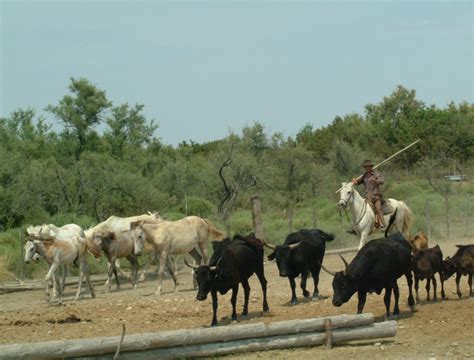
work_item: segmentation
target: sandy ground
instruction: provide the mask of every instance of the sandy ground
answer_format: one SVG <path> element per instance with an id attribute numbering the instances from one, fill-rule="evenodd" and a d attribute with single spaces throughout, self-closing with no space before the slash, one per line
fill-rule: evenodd
<path id="1" fill-rule="evenodd" d="M 72 302 L 76 290 L 72 287 L 67 288 L 65 302 L 60 306 L 46 304 L 43 290 L 20 292 L 0 295 L 0 343 L 14 343 L 120 335 L 122 322 L 126 324 L 127 333 L 147 332 L 185 328 L 195 328 L 209 326 L 211 319 L 211 298 L 201 302 L 195 300 L 196 292 L 192 289 L 190 272 L 184 268 L 179 275 L 182 285 L 179 292 L 172 292 L 172 280 L 164 280 L 164 294 L 160 297 L 155 297 L 156 280 L 141 282 L 138 290 L 132 291 L 130 283 L 124 283 L 121 290 L 108 293 L 103 286 L 96 286 L 97 297 L 93 299 L 86 293 L 79 302 Z M 362 342 L 339 345 L 332 350 L 319 347 L 249 353 L 230 356 L 230 358 L 276 359 L 316 357 L 351 358 L 414 358 L 418 359 L 441 358 L 465 358 L 474 357 L 474 298 L 468 297 L 467 277 L 461 279 L 461 289 L 464 295 L 460 301 L 455 294 L 454 276 L 445 285 L 448 300 L 436 303 L 421 302 L 415 313 L 410 312 L 406 303 L 408 294 L 405 279 L 399 281 L 401 292 L 401 315 L 398 322 L 399 328 L 396 337 L 378 341 Z M 261 288 L 255 276 L 251 278 L 250 313 L 247 318 L 239 317 L 238 323 L 266 322 L 341 314 L 354 314 L 356 310 L 356 296 L 340 308 L 331 305 L 332 279 L 328 274 L 321 272 L 319 291 L 323 298 L 315 303 L 303 298 L 299 289 L 297 293 L 300 301 L 296 306 L 289 306 L 290 291 L 287 279 L 278 277 L 276 263 L 267 263 L 265 271 L 269 284 L 268 296 L 270 312 L 263 315 Z M 383 321 L 384 311 L 383 296 L 369 295 L 364 311 L 374 313 L 377 321 Z M 230 293 L 219 297 L 218 325 L 230 324 Z M 454 242 L 440 244 L 445 256 L 454 254 L 456 243 L 474 243 L 473 239 L 464 239 Z M 343 264 L 337 256 L 326 256 L 324 265 L 335 270 L 341 269 Z M 241 289 L 238 300 L 239 309 L 243 304 L 243 292 Z M 424 282 L 420 288 L 420 299 L 425 299 Z M 313 283 L 308 279 L 308 290 L 312 293 Z"/>

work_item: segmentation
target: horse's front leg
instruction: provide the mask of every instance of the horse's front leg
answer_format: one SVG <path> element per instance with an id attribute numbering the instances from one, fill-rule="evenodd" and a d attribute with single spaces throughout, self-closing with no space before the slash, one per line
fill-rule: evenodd
<path id="1" fill-rule="evenodd" d="M 55 260 L 51 265 L 48 272 L 45 277 L 45 283 L 46 281 L 45 289 L 46 297 L 46 301 L 51 301 L 53 296 L 53 294 L 50 298 L 49 293 L 49 284 L 52 279 L 53 279 L 53 293 L 54 291 L 55 286 L 54 284 L 55 278 L 54 274 L 58 266 L 57 262 Z"/>
<path id="2" fill-rule="evenodd" d="M 172 261 L 172 256 L 169 256 L 167 257 L 166 266 L 173 280 L 174 284 L 174 292 L 176 292 L 177 291 L 180 284 L 179 283 L 177 277 L 177 273 L 176 268 L 177 270 L 176 262 Z"/>
<path id="3" fill-rule="evenodd" d="M 163 275 L 165 267 L 167 263 L 168 252 L 166 251 L 162 251 L 160 255 L 160 264 L 158 274 L 158 285 L 157 289 L 155 293 L 157 296 L 161 295 L 162 291 Z"/>
<path id="4" fill-rule="evenodd" d="M 78 285 L 77 294 L 76 292 L 75 301 L 77 301 L 78 300 L 81 294 L 82 289 L 82 285 L 84 269 L 83 259 L 81 259 L 80 262 L 79 278 Z"/>
<path id="5" fill-rule="evenodd" d="M 363 231 L 361 234 L 360 243 L 358 249 L 359 251 L 368 241 L 368 237 L 369 233 L 367 231 Z"/>

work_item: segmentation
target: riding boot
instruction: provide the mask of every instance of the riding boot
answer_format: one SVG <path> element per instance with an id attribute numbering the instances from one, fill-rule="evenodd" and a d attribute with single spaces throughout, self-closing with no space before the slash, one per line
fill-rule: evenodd
<path id="1" fill-rule="evenodd" d="M 381 200 L 379 196 L 377 196 L 374 202 L 374 204 L 376 211 L 376 215 L 379 221 L 379 228 L 381 229 L 385 229 L 384 216 L 382 208 Z"/>

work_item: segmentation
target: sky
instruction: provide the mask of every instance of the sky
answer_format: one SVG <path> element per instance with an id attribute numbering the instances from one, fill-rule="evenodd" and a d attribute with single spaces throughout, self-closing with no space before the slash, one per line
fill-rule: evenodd
<path id="1" fill-rule="evenodd" d="M 364 111 L 364 105 L 379 102 L 399 85 L 416 90 L 419 100 L 442 107 L 450 102 L 473 101 L 474 89 L 474 6 L 472 1 L 163 1 L 38 1 L 0 0 L 0 117 L 9 116 L 14 109 L 31 107 L 53 123 L 55 119 L 43 109 L 49 104 L 56 105 L 66 93 L 71 78 L 84 77 L 106 92 L 108 99 L 117 105 L 127 102 L 144 104 L 146 116 L 159 122 L 158 136 L 164 143 L 175 145 L 184 140 L 203 142 L 216 140 L 255 122 L 263 123 L 269 133 L 280 132 L 293 137 L 307 122 L 317 128 L 328 124 L 338 115 Z"/>

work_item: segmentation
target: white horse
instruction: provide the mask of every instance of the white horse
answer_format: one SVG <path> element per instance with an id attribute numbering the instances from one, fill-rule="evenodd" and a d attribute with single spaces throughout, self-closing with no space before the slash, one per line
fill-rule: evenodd
<path id="1" fill-rule="evenodd" d="M 51 280 L 53 283 L 53 288 L 56 283 L 56 279 L 55 275 L 56 269 L 62 265 L 69 265 L 77 261 L 80 266 L 80 270 L 78 288 L 75 298 L 76 301 L 81 294 L 83 278 L 85 274 L 87 284 L 92 297 L 95 297 L 95 293 L 89 277 L 87 262 L 87 254 L 85 240 L 81 237 L 72 237 L 74 238 L 60 239 L 50 238 L 42 240 L 28 240 L 25 244 L 25 263 L 29 263 L 35 255 L 37 253 L 44 257 L 50 266 L 49 270 L 45 278 L 46 284 L 46 297 L 47 301 L 51 301 L 49 294 L 49 285 Z M 60 293 L 59 303 L 62 303 L 62 293 Z"/>
<path id="2" fill-rule="evenodd" d="M 162 291 L 163 273 L 166 265 L 171 272 L 175 287 L 176 292 L 178 284 L 176 275 L 169 261 L 169 255 L 176 254 L 185 254 L 189 253 L 196 261 L 200 261 L 206 264 L 208 260 L 207 249 L 209 238 L 221 240 L 225 234 L 208 221 L 196 216 L 189 216 L 180 220 L 174 221 L 163 221 L 158 224 L 147 224 L 142 221 L 138 221 L 131 224 L 135 245 L 135 254 L 140 255 L 143 250 L 146 241 L 153 249 L 155 256 L 160 256 L 160 265 L 158 275 L 158 287 L 156 291 L 156 295 L 160 295 Z"/>
<path id="3" fill-rule="evenodd" d="M 359 250 L 367 243 L 369 235 L 374 232 L 375 228 L 376 217 L 372 208 L 368 203 L 367 199 L 364 199 L 356 190 L 353 183 L 343 183 L 340 192 L 340 199 L 338 205 L 344 209 L 349 208 L 351 214 L 353 227 L 360 236 Z M 394 212 L 384 216 L 385 223 L 388 224 L 391 216 L 396 210 L 396 216 L 389 230 L 389 234 L 400 232 L 408 239 L 410 227 L 411 227 L 413 215 L 411 211 L 404 202 L 389 198 L 386 200 L 390 205 Z"/>

